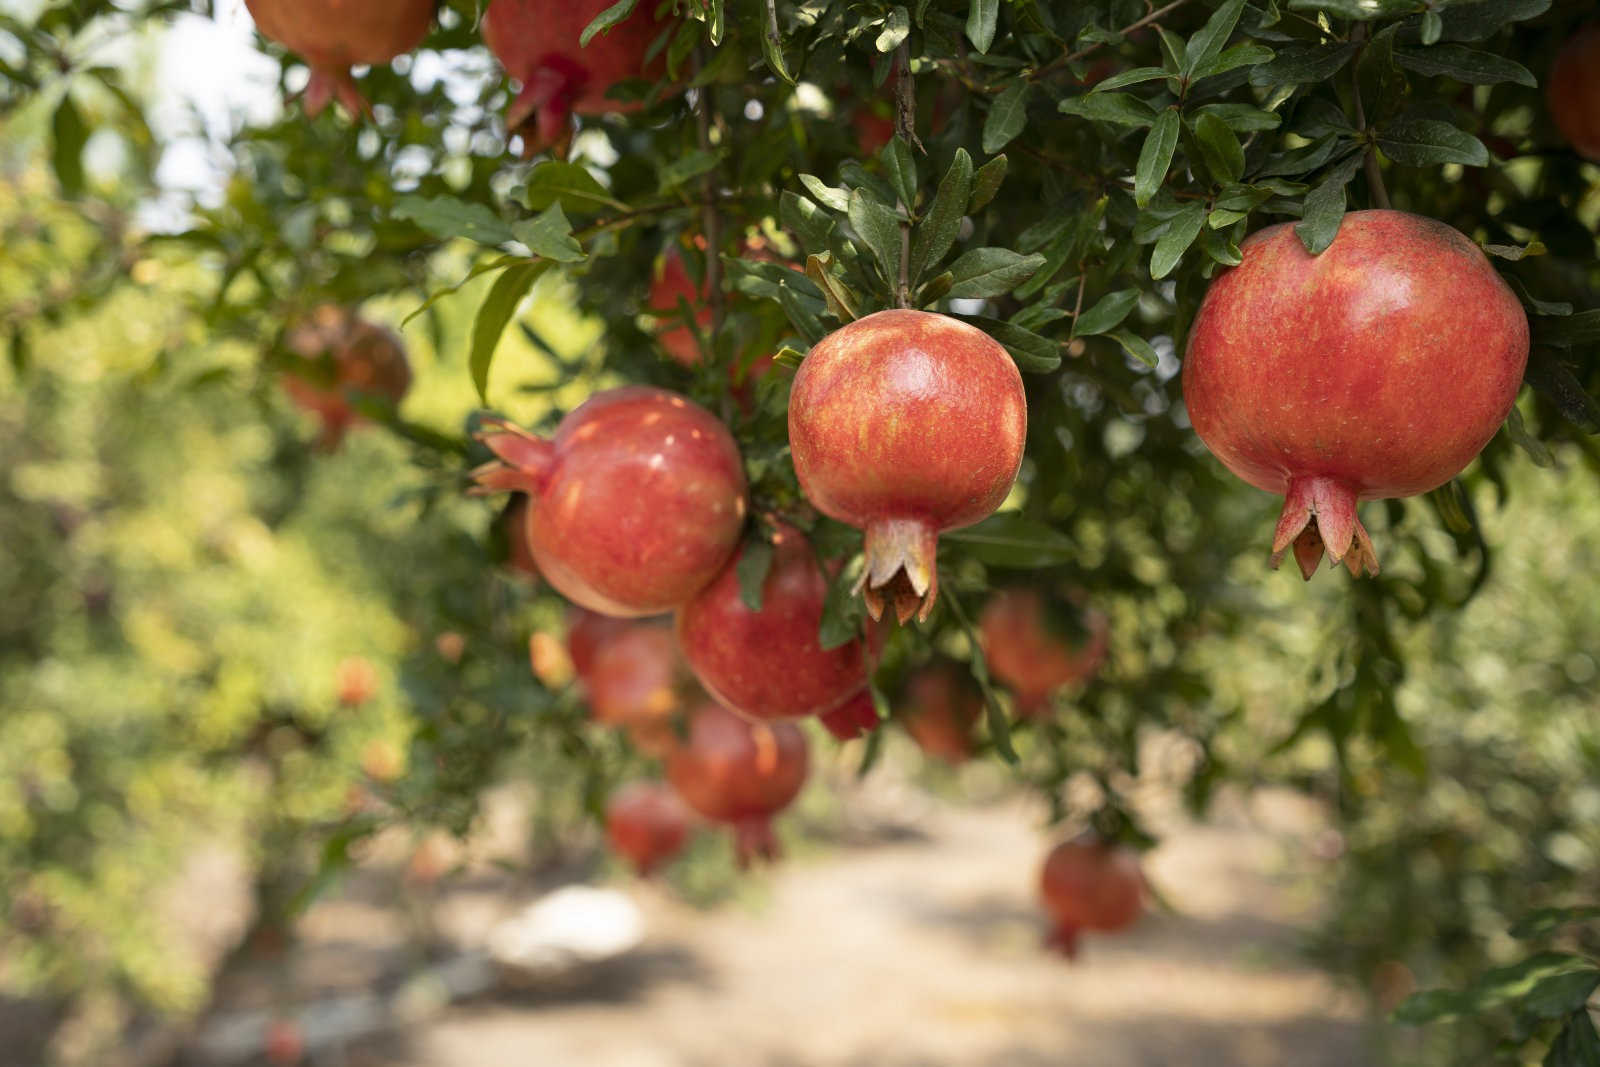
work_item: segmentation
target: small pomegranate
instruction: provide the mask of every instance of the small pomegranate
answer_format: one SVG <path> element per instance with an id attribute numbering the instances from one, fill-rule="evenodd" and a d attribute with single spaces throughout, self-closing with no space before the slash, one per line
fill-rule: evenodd
<path id="1" fill-rule="evenodd" d="M 528 493 L 527 534 L 536 564 L 550 585 L 578 604 L 613 616 L 636 617 L 669 611 L 690 598 L 715 577 L 736 547 L 745 518 L 745 480 L 738 450 L 728 430 L 707 411 L 678 394 L 645 386 L 626 386 L 597 394 L 566 417 L 548 441 L 502 421 L 481 438 L 500 459 L 474 471 L 481 492 L 512 490 Z"/>
<path id="2" fill-rule="evenodd" d="M 1020 374 L 1004 348 L 977 328 L 946 316 L 911 310 L 887 310 L 863 317 L 829 334 L 807 355 L 793 382 L 787 423 L 795 468 L 804 494 L 822 513 L 865 530 L 865 568 L 857 586 L 873 619 L 880 618 L 887 598 L 900 621 L 927 617 L 937 597 L 937 534 L 981 521 L 1003 502 L 1019 470 L 1026 432 L 1026 404 Z"/>
<path id="3" fill-rule="evenodd" d="M 1053 621 L 1051 607 L 1037 590 L 1013 587 L 997 592 L 985 605 L 979 619 L 979 636 L 989 670 L 1016 695 L 1018 713 L 1028 718 L 1048 713 L 1050 696 L 1061 688 L 1087 683 L 1098 673 L 1106 658 L 1109 642 L 1109 626 L 1104 614 L 1091 610 L 1081 615 L 1087 634 L 1076 639 L 1065 624 Z"/>
<path id="4" fill-rule="evenodd" d="M 568 612 L 566 648 L 574 670 L 580 680 L 585 679 L 591 674 L 595 657 L 599 649 L 612 638 L 625 632 L 634 624 L 629 620 L 606 615 L 574 605 Z"/>
<path id="5" fill-rule="evenodd" d="M 510 571 L 535 584 L 540 580 L 540 573 L 527 538 L 527 520 L 528 498 L 522 493 L 513 494 L 509 504 L 497 521 L 506 549 L 505 565 Z"/>
<path id="6" fill-rule="evenodd" d="M 1088 838 L 1060 843 L 1047 856 L 1039 879 L 1044 906 L 1055 924 L 1047 943 L 1072 959 L 1076 954 L 1079 931 L 1117 932 L 1133 924 L 1142 913 L 1144 886 L 1137 852 Z"/>
<path id="7" fill-rule="evenodd" d="M 635 624 L 597 647 L 585 682 L 591 714 L 597 722 L 625 729 L 641 751 L 658 756 L 669 752 L 675 740 L 672 719 L 680 711 L 688 678 L 671 629 L 663 624 Z"/>
<path id="8" fill-rule="evenodd" d="M 351 310 L 323 304 L 305 321 L 293 327 L 286 336 L 287 345 L 301 363 L 282 378 L 285 390 L 299 407 L 318 416 L 323 424 L 318 446 L 326 451 L 337 448 L 349 428 L 361 420 L 351 404 L 350 393 L 368 394 L 398 405 L 410 388 L 412 376 L 402 343 L 390 330 L 357 317 Z"/>
<path id="9" fill-rule="evenodd" d="M 1579 154 L 1591 160 L 1600 161 L 1600 22 L 1592 22 L 1578 30 L 1561 49 L 1551 66 L 1546 83 L 1547 108 L 1561 133 Z"/>
<path id="10" fill-rule="evenodd" d="M 1263 229 L 1243 242 L 1243 261 L 1212 282 L 1190 331 L 1182 382 L 1190 419 L 1203 442 L 1234 473 L 1257 488 L 1287 496 L 1273 540 L 1271 562 L 1275 567 L 1291 547 L 1304 577 L 1309 580 L 1324 554 L 1356 575 L 1378 572 L 1378 558 L 1356 512 L 1359 500 L 1414 496 L 1444 484 L 1474 458 L 1504 421 L 1520 386 L 1529 349 L 1529 328 L 1522 305 L 1476 245 L 1461 233 L 1435 220 L 1389 209 L 1347 213 L 1332 245 L 1318 256 L 1309 256 L 1288 223 Z"/>
<path id="11" fill-rule="evenodd" d="M 507 113 L 507 130 L 523 135 L 526 154 L 563 143 L 569 135 L 570 115 L 596 115 L 633 110 L 637 105 L 608 98 L 607 93 L 615 84 L 630 79 L 658 80 L 665 75 L 665 50 L 646 60 L 647 52 L 664 27 L 654 22 L 654 4 L 641 3 L 625 21 L 593 37 L 586 48 L 580 44 L 581 32 L 609 5 L 608 0 L 493 0 L 483 20 L 483 39 L 513 79 L 523 86 Z"/>
<path id="12" fill-rule="evenodd" d="M 612 850 L 627 860 L 639 877 L 646 877 L 678 855 L 686 843 L 690 829 L 688 812 L 673 789 L 659 782 L 638 781 L 628 784 L 613 794 L 606 809 L 606 831 Z"/>
<path id="13" fill-rule="evenodd" d="M 940 659 L 914 670 L 906 682 L 901 720 L 906 730 L 926 755 L 953 765 L 969 759 L 974 748 L 973 729 L 983 710 L 983 696 L 966 668 L 952 660 Z"/>
<path id="14" fill-rule="evenodd" d="M 305 111 L 314 117 L 335 97 L 352 114 L 371 113 L 350 72 L 352 66 L 383 64 L 418 47 L 426 37 L 438 7 L 438 0 L 245 0 L 260 32 L 301 56 L 311 68 L 311 77 L 305 92 Z"/>
<path id="15" fill-rule="evenodd" d="M 807 743 L 801 731 L 790 722 L 752 723 L 714 703 L 707 703 L 692 715 L 687 742 L 676 747 L 666 761 L 667 778 L 685 802 L 704 817 L 733 826 L 736 851 L 741 866 L 758 858 L 775 859 L 779 852 L 770 824 L 771 817 L 793 801 L 804 783 L 808 769 Z"/>
<path id="16" fill-rule="evenodd" d="M 350 656 L 340 661 L 336 668 L 336 686 L 340 704 L 348 708 L 356 708 L 366 703 L 376 695 L 380 682 L 376 668 L 369 660 L 360 656 Z"/>
<path id="17" fill-rule="evenodd" d="M 754 720 L 784 720 L 829 713 L 851 701 L 841 726 L 853 735 L 852 723 L 859 725 L 860 702 L 853 699 L 866 688 L 869 654 L 865 639 L 857 639 L 827 651 L 820 646 L 819 631 L 828 582 L 807 539 L 793 527 L 778 526 L 773 539 L 773 559 L 762 589 L 761 611 L 752 611 L 742 599 L 737 567 L 743 548 L 715 580 L 681 608 L 676 621 L 679 643 L 692 671 L 709 693 L 726 706 Z M 871 713 L 870 695 L 865 708 Z"/>

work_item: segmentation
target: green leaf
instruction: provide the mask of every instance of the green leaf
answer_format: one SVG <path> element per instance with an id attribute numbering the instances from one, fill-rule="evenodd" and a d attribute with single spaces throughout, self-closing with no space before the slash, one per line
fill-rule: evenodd
<path id="1" fill-rule="evenodd" d="M 1047 373 L 1059 368 L 1061 361 L 1059 346 L 1054 342 L 1017 323 L 983 316 L 963 316 L 964 320 L 978 327 L 1007 349 L 1020 370 L 1026 373 Z"/>
<path id="2" fill-rule="evenodd" d="M 1363 156 L 1359 151 L 1331 170 L 1325 180 L 1305 196 L 1302 219 L 1295 227 L 1295 231 L 1309 254 L 1317 255 L 1329 247 L 1337 235 L 1347 205 L 1345 189 L 1363 163 Z"/>
<path id="3" fill-rule="evenodd" d="M 1149 126 L 1153 124 L 1157 116 L 1156 110 L 1144 101 L 1124 93 L 1093 93 L 1067 98 L 1060 102 L 1057 109 L 1063 113 L 1076 115 L 1096 121 L 1135 127 Z"/>
<path id="4" fill-rule="evenodd" d="M 1600 970 L 1588 969 L 1548 977 L 1541 980 L 1519 1001 L 1519 1009 L 1540 1018 L 1558 1018 L 1582 1009 L 1600 982 Z"/>
<path id="5" fill-rule="evenodd" d="M 85 188 L 85 172 L 83 164 L 83 150 L 91 132 L 70 92 L 65 92 L 52 115 L 52 166 L 64 196 L 70 200 L 81 196 Z"/>
<path id="6" fill-rule="evenodd" d="M 965 149 L 957 148 L 950 167 L 941 180 L 933 200 L 920 224 L 913 230 L 909 268 L 912 284 L 919 284 L 926 273 L 940 262 L 952 247 L 959 231 L 961 218 L 965 213 L 973 183 L 973 161 Z"/>
<path id="7" fill-rule="evenodd" d="M 988 565 L 1020 569 L 1034 569 L 1061 565 L 1076 558 L 1076 547 L 1070 538 L 1053 527 L 1015 512 L 1000 512 L 975 525 L 942 533 L 940 539 L 963 546 L 967 555 Z"/>
<path id="8" fill-rule="evenodd" d="M 854 321 L 857 316 L 856 310 L 857 302 L 853 293 L 830 271 L 831 257 L 826 253 L 808 255 L 805 274 L 823 291 L 825 301 L 831 313 L 843 323 Z"/>
<path id="9" fill-rule="evenodd" d="M 1513 405 L 1509 412 L 1504 427 L 1511 440 L 1528 455 L 1535 465 L 1544 468 L 1554 467 L 1554 458 L 1544 442 L 1533 436 L 1528 430 L 1519 409 Z"/>
<path id="10" fill-rule="evenodd" d="M 778 299 L 791 323 L 807 342 L 812 345 L 818 343 L 828 332 L 814 311 L 786 281 L 778 286 Z"/>
<path id="11" fill-rule="evenodd" d="M 759 536 L 753 536 L 746 539 L 742 552 L 735 568 L 739 586 L 741 600 L 746 608 L 753 612 L 760 612 L 762 608 L 764 584 L 770 570 L 774 555 L 773 544 Z"/>
<path id="12" fill-rule="evenodd" d="M 500 245 L 515 238 L 508 224 L 486 206 L 443 196 L 428 198 L 408 194 L 397 199 L 391 212 L 395 217 L 412 221 L 419 227 L 440 238 L 465 238 L 485 245 Z"/>
<path id="13" fill-rule="evenodd" d="M 909 36 L 911 25 L 909 13 L 905 7 L 897 5 L 891 11 L 885 22 L 884 28 L 875 41 L 876 50 L 881 53 L 888 53 L 893 51 Z"/>
<path id="14" fill-rule="evenodd" d="M 1458 991 L 1442 989 L 1415 992 L 1397 1006 L 1390 1016 L 1397 1023 L 1414 1026 L 1474 1013 L 1475 1006 L 1470 996 Z"/>
<path id="15" fill-rule="evenodd" d="M 618 0 L 614 4 L 602 11 L 585 27 L 580 36 L 580 46 L 586 48 L 595 35 L 620 23 L 630 15 L 638 4 L 638 0 Z"/>
<path id="16" fill-rule="evenodd" d="M 1415 10 L 1418 5 L 1416 0 L 1289 0 L 1288 8 L 1293 11 L 1319 11 L 1342 18 L 1366 21 L 1406 14 Z"/>
<path id="17" fill-rule="evenodd" d="M 1443 39 L 1454 41 L 1482 41 L 1515 22 L 1533 18 L 1545 13 L 1551 7 L 1551 0 L 1482 0 L 1482 2 L 1454 4 L 1440 12 Z"/>
<path id="18" fill-rule="evenodd" d="M 1202 113 L 1195 121 L 1194 130 L 1206 168 L 1220 185 L 1237 181 L 1244 175 L 1245 163 L 1244 151 L 1238 139 L 1224 121 L 1213 113 Z"/>
<path id="19" fill-rule="evenodd" d="M 722 156 L 721 152 L 695 149 L 674 158 L 660 169 L 659 186 L 661 191 L 666 192 L 679 188 L 686 183 L 711 171 L 720 163 Z"/>
<path id="20" fill-rule="evenodd" d="M 1181 70 L 1184 77 L 1192 80 L 1197 77 L 1196 72 L 1220 54 L 1233 31 L 1244 8 L 1244 0 L 1226 0 L 1185 44 Z"/>
<path id="21" fill-rule="evenodd" d="M 1174 269 L 1186 251 L 1191 246 L 1203 227 L 1207 211 L 1205 204 L 1197 200 L 1185 204 L 1172 219 L 1168 228 L 1157 241 L 1151 257 L 1150 268 L 1152 278 L 1159 279 L 1164 277 Z"/>
<path id="22" fill-rule="evenodd" d="M 828 186 L 813 174 L 801 174 L 800 179 L 802 183 L 817 201 L 823 206 L 839 213 L 844 213 L 848 210 L 849 196 L 847 190 Z"/>
<path id="23" fill-rule="evenodd" d="M 1596 1032 L 1587 1011 L 1579 1011 L 1570 1016 L 1555 1040 L 1543 1062 L 1543 1067 L 1600 1067 L 1600 1036 Z"/>
<path id="24" fill-rule="evenodd" d="M 1515 1001 L 1529 994 L 1539 983 L 1552 976 L 1593 969 L 1592 965 L 1581 956 L 1557 952 L 1541 952 L 1512 965 L 1492 969 L 1479 976 L 1469 991 L 1478 1010 L 1497 1006 Z"/>
<path id="25" fill-rule="evenodd" d="M 909 213 L 916 200 L 918 185 L 918 175 L 915 161 L 910 146 L 897 133 L 885 145 L 879 154 L 880 161 L 900 201 Z"/>
<path id="26" fill-rule="evenodd" d="M 819 644 L 825 651 L 837 648 L 860 637 L 865 613 L 864 600 L 853 592 L 854 576 L 859 568 L 847 566 L 841 569 L 827 590 L 819 627 Z"/>
<path id="27" fill-rule="evenodd" d="M 996 31 L 999 6 L 999 0 L 969 0 L 969 10 L 965 30 L 967 36 L 979 53 L 986 53 L 992 44 Z"/>
<path id="28" fill-rule="evenodd" d="M 1138 303 L 1140 295 L 1139 290 L 1130 288 L 1107 294 L 1077 317 L 1073 326 L 1072 337 L 1107 333 L 1119 326 Z"/>
<path id="29" fill-rule="evenodd" d="M 1535 322 L 1534 336 L 1537 343 L 1563 347 L 1600 342 L 1600 308 L 1562 317 L 1542 317 Z"/>
<path id="30" fill-rule="evenodd" d="M 1423 14 L 1421 23 L 1420 32 L 1421 43 L 1426 46 L 1434 45 L 1440 40 L 1443 30 L 1443 22 L 1441 16 L 1435 11 L 1429 10 Z"/>
<path id="31" fill-rule="evenodd" d="M 1245 43 L 1228 48 L 1196 70 L 1192 79 L 1196 81 L 1218 75 L 1246 66 L 1252 66 L 1268 63 L 1276 57 L 1274 51 L 1266 46 L 1250 43 Z"/>
<path id="32" fill-rule="evenodd" d="M 1329 81 L 1358 51 L 1360 45 L 1348 43 L 1315 45 L 1293 45 L 1280 49 L 1273 61 L 1252 68 L 1249 79 L 1252 86 L 1271 87 L 1319 83 Z"/>
<path id="33" fill-rule="evenodd" d="M 1274 112 L 1262 109 L 1249 104 L 1235 103 L 1213 103 L 1201 106 L 1196 112 L 1197 115 L 1212 114 L 1221 119 L 1229 128 L 1237 133 L 1257 132 L 1275 129 L 1281 124 L 1281 116 Z"/>
<path id="34" fill-rule="evenodd" d="M 775 24 L 768 24 L 760 35 L 764 59 L 768 66 L 779 79 L 790 85 L 797 84 L 794 75 L 788 70 L 783 52 L 783 44 L 779 29 Z"/>
<path id="35" fill-rule="evenodd" d="M 1090 96 L 1119 89 L 1123 87 L 1169 77 L 1169 72 L 1162 67 L 1146 66 L 1131 69 L 1111 76 L 1096 84 L 1090 91 Z"/>
<path id="36" fill-rule="evenodd" d="M 474 324 L 469 363 L 471 375 L 481 401 L 487 404 L 487 385 L 493 358 L 503 331 L 538 278 L 550 264 L 548 260 L 520 263 L 506 269 L 496 280 L 479 309 Z"/>
<path id="37" fill-rule="evenodd" d="M 1159 364 L 1159 356 L 1151 345 L 1145 340 L 1127 330 L 1119 329 L 1110 334 L 1132 358 L 1151 369 L 1155 369 Z"/>
<path id="38" fill-rule="evenodd" d="M 804 250 L 827 248 L 835 227 L 834 221 L 814 202 L 791 191 L 785 190 L 780 196 L 780 222 L 795 234 Z"/>
<path id="39" fill-rule="evenodd" d="M 531 211 L 542 212 L 552 204 L 559 203 L 567 210 L 577 212 L 592 211 L 601 206 L 623 211 L 629 206 L 613 197 L 583 165 L 551 159 L 535 167 L 529 175 L 524 197 L 525 204 Z"/>
<path id="40" fill-rule="evenodd" d="M 1177 109 L 1167 109 L 1158 116 L 1144 141 L 1136 167 L 1134 192 L 1136 204 L 1141 208 L 1146 206 L 1164 182 L 1171 164 L 1179 133 L 1180 117 Z"/>
<path id="41" fill-rule="evenodd" d="M 1003 295 L 1032 277 L 1045 262 L 1045 257 L 1039 253 L 1025 256 L 1008 249 L 993 247 L 985 247 L 967 251 L 951 265 L 952 284 L 947 296 L 953 299 L 989 298 Z"/>
<path id="42" fill-rule="evenodd" d="M 1533 88 L 1537 87 L 1537 79 L 1527 68 L 1512 60 L 1487 52 L 1479 51 L 1455 44 L 1444 44 L 1418 51 L 1395 50 L 1394 59 L 1400 66 L 1427 76 L 1445 76 L 1467 84 L 1494 84 L 1510 82 Z"/>
<path id="43" fill-rule="evenodd" d="M 1413 166 L 1432 166 L 1447 163 L 1456 163 L 1472 166 L 1486 166 L 1490 160 L 1487 149 L 1476 137 L 1440 120 L 1402 116 L 1387 123 L 1377 132 L 1377 143 L 1388 157 L 1398 163 Z"/>
<path id="44" fill-rule="evenodd" d="M 871 251 L 879 266 L 883 278 L 891 287 L 895 285 L 898 277 L 901 259 L 900 222 L 895 212 L 858 189 L 850 193 L 847 215 L 854 230 Z"/>
<path id="45" fill-rule="evenodd" d="M 1012 81 L 991 104 L 982 132 L 982 148 L 987 155 L 996 153 L 1020 133 L 1026 124 L 1027 98 L 1030 86 L 1027 80 L 1019 78 Z"/>
<path id="46" fill-rule="evenodd" d="M 1582 906 L 1542 908 L 1530 913 L 1511 926 L 1509 933 L 1513 938 L 1526 939 L 1543 937 L 1566 925 L 1577 923 L 1588 923 L 1600 919 L 1600 906 L 1586 905 Z"/>
<path id="47" fill-rule="evenodd" d="M 973 176 L 972 192 L 966 208 L 967 213 L 975 213 L 991 202 L 1004 180 L 1008 167 L 1008 158 L 1002 154 L 995 157 L 978 169 Z"/>
<path id="48" fill-rule="evenodd" d="M 559 203 L 553 203 L 533 220 L 523 220 L 512 225 L 513 236 L 525 245 L 537 256 L 563 263 L 581 261 L 585 255 L 579 243 L 572 234 L 570 225 Z"/>

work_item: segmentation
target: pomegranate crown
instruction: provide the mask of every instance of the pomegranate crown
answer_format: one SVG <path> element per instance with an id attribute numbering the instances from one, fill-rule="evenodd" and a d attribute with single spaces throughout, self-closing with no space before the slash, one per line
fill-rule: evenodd
<path id="1" fill-rule="evenodd" d="M 470 490 L 475 496 L 518 490 L 536 496 L 544 487 L 554 462 L 554 447 L 551 442 L 503 419 L 486 420 L 486 428 L 475 434 L 475 438 L 487 446 L 497 458 L 474 469 L 471 473 L 475 486 Z"/>

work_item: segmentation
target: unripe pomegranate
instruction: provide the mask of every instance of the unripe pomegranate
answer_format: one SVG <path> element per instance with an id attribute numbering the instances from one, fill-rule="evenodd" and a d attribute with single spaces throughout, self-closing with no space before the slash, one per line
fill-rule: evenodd
<path id="1" fill-rule="evenodd" d="M 507 113 L 507 130 L 523 135 L 527 154 L 566 141 L 570 115 L 596 115 L 634 110 L 637 104 L 610 99 L 607 94 L 616 83 L 631 79 L 659 80 L 665 73 L 665 49 L 647 62 L 646 53 L 664 27 L 654 21 L 654 4 L 640 3 L 629 18 L 592 38 L 587 47 L 580 45 L 581 32 L 609 5 L 608 0 L 493 0 L 483 20 L 483 40 L 522 89 Z"/>
<path id="2" fill-rule="evenodd" d="M 1592 22 L 1578 30 L 1562 48 L 1551 66 L 1546 83 L 1546 96 L 1549 112 L 1563 135 L 1578 153 L 1591 160 L 1600 161 L 1600 22 Z"/>
<path id="3" fill-rule="evenodd" d="M 971 757 L 974 745 L 972 731 L 983 710 L 983 697 L 968 669 L 952 660 L 940 659 L 915 670 L 907 679 L 900 716 L 904 728 L 926 755 L 951 764 L 958 764 Z"/>
<path id="4" fill-rule="evenodd" d="M 724 705 L 754 720 L 786 720 L 832 712 L 866 688 L 869 656 L 866 641 L 860 638 L 826 651 L 820 646 L 819 631 L 828 582 L 807 539 L 793 527 L 779 526 L 773 537 L 773 559 L 762 589 L 761 611 L 752 611 L 741 597 L 737 566 L 745 551 L 741 549 L 716 579 L 681 608 L 676 619 L 679 642 L 689 666 L 706 690 Z"/>
<path id="5" fill-rule="evenodd" d="M 398 405 L 410 388 L 412 376 L 401 340 L 388 329 L 358 317 L 352 310 L 323 304 L 306 320 L 292 327 L 285 337 L 288 348 L 303 362 L 282 377 L 284 388 L 296 405 L 318 416 L 323 425 L 317 446 L 327 451 L 338 447 L 348 429 L 360 421 L 349 394 L 366 394 Z"/>
<path id="6" fill-rule="evenodd" d="M 667 612 L 687 600 L 714 578 L 737 546 L 745 515 L 745 480 L 738 450 L 726 428 L 713 415 L 678 394 L 645 386 L 626 386 L 597 394 L 566 417 L 548 441 L 503 421 L 481 438 L 500 459 L 474 472 L 481 491 L 519 490 L 528 494 L 527 537 L 539 570 L 556 589 L 578 604 L 609 615 L 635 617 Z"/>
<path id="7" fill-rule="evenodd" d="M 651 755 L 665 755 L 675 741 L 672 719 L 680 711 L 689 680 L 671 629 L 665 625 L 634 623 L 596 648 L 590 668 L 584 679 L 591 713 L 596 722 L 625 729 L 640 749 Z"/>
<path id="8" fill-rule="evenodd" d="M 260 32 L 298 54 L 311 67 L 311 77 L 305 92 L 305 111 L 314 117 L 335 97 L 352 115 L 371 112 L 349 72 L 352 66 L 382 64 L 415 49 L 426 37 L 438 6 L 438 0 L 245 0 Z"/>
<path id="9" fill-rule="evenodd" d="M 863 317 L 831 333 L 811 350 L 794 378 L 789 409 L 789 438 L 801 489 L 820 512 L 865 530 L 865 567 L 858 587 L 874 620 L 880 617 L 886 597 L 902 623 L 914 613 L 925 620 L 937 596 L 937 535 L 942 531 L 969 525 L 991 514 L 1007 496 L 1020 466 L 1026 432 L 1026 404 L 1020 376 L 1006 349 L 976 328 L 947 316 L 911 310 L 887 310 Z"/>
<path id="10" fill-rule="evenodd" d="M 1241 247 L 1244 261 L 1212 282 L 1191 329 L 1183 371 L 1184 395 L 1195 431 L 1223 464 L 1255 487 L 1287 496 L 1274 539 L 1271 563 L 1276 566 L 1291 546 L 1304 577 L 1310 578 L 1324 553 L 1356 574 L 1378 572 L 1378 558 L 1355 509 L 1361 500 L 1412 496 L 1438 487 L 1464 468 L 1493 436 L 1515 400 L 1528 354 L 1529 328 L 1522 305 L 1473 242 L 1436 220 L 1387 209 L 1347 213 L 1332 245 L 1319 256 L 1309 256 L 1288 223 L 1252 234 Z"/>
<path id="11" fill-rule="evenodd" d="M 1142 913 L 1144 885 L 1137 853 L 1129 849 L 1112 846 L 1089 837 L 1059 844 L 1047 856 L 1040 877 L 1041 895 L 1055 926 L 1047 942 L 1070 958 L 1076 955 L 1078 933 L 1083 929 L 1113 933 L 1132 925 Z"/>
<path id="12" fill-rule="evenodd" d="M 980 644 L 993 677 L 1005 684 L 1016 696 L 1018 713 L 1027 718 L 1048 713 L 1050 696 L 1061 688 L 1087 683 L 1098 673 L 1106 658 L 1109 642 L 1109 623 L 1102 613 L 1092 610 L 1080 614 L 1085 633 L 1075 637 L 1066 624 L 1053 617 L 1052 607 L 1038 591 L 1027 587 L 998 590 L 984 606 L 979 619 Z"/>
<path id="13" fill-rule="evenodd" d="M 622 787 L 611 798 L 606 809 L 606 831 L 612 850 L 627 860 L 639 877 L 646 877 L 679 854 L 687 840 L 690 828 L 688 811 L 673 789 L 659 782 L 637 781 Z"/>
<path id="14" fill-rule="evenodd" d="M 734 829 L 736 852 L 742 866 L 757 858 L 775 859 L 779 851 L 771 829 L 770 818 L 793 801 L 804 783 L 808 768 L 807 744 L 801 731 L 790 722 L 752 723 L 712 702 L 693 713 L 687 742 L 678 746 L 666 760 L 667 779 L 689 806 L 708 819 L 730 825 Z"/>

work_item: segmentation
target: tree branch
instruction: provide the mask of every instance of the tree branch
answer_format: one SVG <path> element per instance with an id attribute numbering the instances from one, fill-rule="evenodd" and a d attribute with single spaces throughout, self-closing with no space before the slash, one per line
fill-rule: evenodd
<path id="1" fill-rule="evenodd" d="M 1102 46 L 1104 42 L 1094 42 L 1077 51 L 1059 57 L 1036 70 L 1029 77 L 1030 81 L 1050 76 L 1074 62 L 1087 57 Z M 1153 23 L 1187 4 L 1190 0 L 1173 0 L 1164 6 L 1150 12 L 1142 18 L 1118 31 L 1118 36 L 1123 36 Z"/>
<path id="2" fill-rule="evenodd" d="M 1382 176 L 1375 142 L 1369 131 L 1360 89 L 1359 72 L 1360 55 L 1364 50 L 1369 28 L 1367 23 L 1361 21 L 1351 33 L 1351 41 L 1360 44 L 1361 48 L 1351 65 L 1352 77 L 1352 92 L 1357 126 L 1366 141 L 1364 152 L 1363 167 L 1371 198 L 1376 207 L 1386 210 L 1391 209 L 1391 202 Z"/>
<path id="3" fill-rule="evenodd" d="M 903 41 L 896 50 L 895 59 L 897 70 L 895 127 L 897 136 L 907 144 L 925 153 L 925 149 L 916 135 L 916 102 L 914 82 L 910 64 L 909 45 Z M 909 270 L 912 203 L 902 204 L 904 216 L 900 223 L 900 260 L 895 296 L 896 306 L 902 308 L 911 307 Z"/>
<path id="4" fill-rule="evenodd" d="M 712 314 L 710 341 L 713 352 L 707 353 L 708 358 L 714 357 L 716 341 L 721 334 L 725 312 L 724 298 L 721 283 L 720 253 L 721 249 L 721 218 L 717 203 L 716 167 L 701 177 L 701 209 L 702 231 L 706 241 L 706 253 L 704 283 Z M 711 86 L 702 86 L 697 90 L 695 105 L 698 144 L 701 151 L 711 152 Z M 703 50 L 697 46 L 695 53 L 695 67 L 697 75 L 703 64 Z"/>

